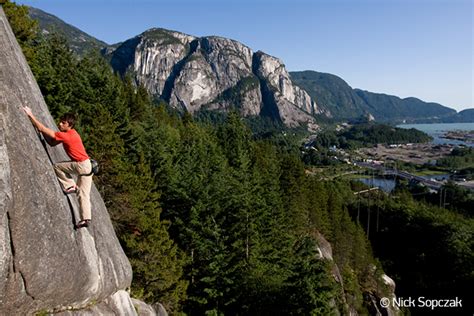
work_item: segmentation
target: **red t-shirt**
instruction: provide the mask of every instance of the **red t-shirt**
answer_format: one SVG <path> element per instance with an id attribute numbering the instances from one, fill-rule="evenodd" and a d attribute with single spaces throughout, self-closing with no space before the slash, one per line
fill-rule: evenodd
<path id="1" fill-rule="evenodd" d="M 80 136 L 75 129 L 71 129 L 66 132 L 55 132 L 55 140 L 61 142 L 68 156 L 74 161 L 82 162 L 89 158 L 84 147 Z"/>

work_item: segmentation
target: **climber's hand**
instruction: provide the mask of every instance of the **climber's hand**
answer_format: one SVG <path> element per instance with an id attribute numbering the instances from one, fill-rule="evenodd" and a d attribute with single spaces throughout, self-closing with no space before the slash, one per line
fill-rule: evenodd
<path id="1" fill-rule="evenodd" d="M 24 106 L 23 109 L 26 114 L 30 117 L 34 116 L 33 115 L 31 110 L 28 106 Z"/>

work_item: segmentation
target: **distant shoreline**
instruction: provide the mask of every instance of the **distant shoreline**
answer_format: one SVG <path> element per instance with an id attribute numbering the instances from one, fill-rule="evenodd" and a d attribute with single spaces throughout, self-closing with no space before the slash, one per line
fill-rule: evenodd
<path id="1" fill-rule="evenodd" d="M 447 139 L 457 140 L 469 143 L 474 143 L 474 131 L 470 130 L 472 131 L 448 131 L 441 136 L 439 137 Z"/>
<path id="2" fill-rule="evenodd" d="M 473 135 L 474 131 L 474 123 L 425 123 L 421 124 L 400 124 L 396 127 L 403 128 L 414 128 L 421 131 L 426 133 L 433 138 L 432 144 L 450 144 L 460 146 L 464 145 L 465 146 L 474 147 L 474 136 L 467 136 L 469 135 Z"/>

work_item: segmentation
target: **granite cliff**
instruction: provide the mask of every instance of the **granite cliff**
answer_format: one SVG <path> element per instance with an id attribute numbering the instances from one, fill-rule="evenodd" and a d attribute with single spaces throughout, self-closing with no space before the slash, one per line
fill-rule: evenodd
<path id="1" fill-rule="evenodd" d="M 73 225 L 78 219 L 78 205 L 76 197 L 63 194 L 52 168 L 52 163 L 69 159 L 60 145 L 54 148 L 44 145 L 22 109 L 24 105 L 30 106 L 37 117 L 51 127 L 55 125 L 35 80 L 29 68 L 1 7 L 0 9 L 0 205 L 0 315 L 25 315 L 54 312 L 66 315 L 102 314 L 137 315 L 134 303 L 125 290 L 129 287 L 132 279 L 131 266 L 118 241 L 104 203 L 97 189 L 93 187 L 91 194 L 93 221 L 90 228 L 75 230 Z"/>
<path id="2" fill-rule="evenodd" d="M 144 85 L 151 94 L 168 102 L 173 107 L 193 113 L 203 109 L 216 110 L 227 110 L 232 107 L 236 108 L 245 116 L 267 115 L 291 127 L 307 125 L 311 128 L 316 128 L 314 115 L 323 113 L 306 92 L 293 84 L 283 63 L 278 59 L 261 52 L 254 52 L 248 47 L 234 40 L 212 36 L 198 38 L 181 33 L 162 29 L 151 29 L 133 38 L 128 40 L 114 49 L 108 49 L 106 54 L 110 59 L 113 68 L 122 74 L 130 74 L 138 84 Z"/>

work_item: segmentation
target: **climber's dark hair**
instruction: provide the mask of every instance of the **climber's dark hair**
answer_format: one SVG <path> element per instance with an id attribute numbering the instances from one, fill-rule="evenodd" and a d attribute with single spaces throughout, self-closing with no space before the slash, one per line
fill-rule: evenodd
<path id="1" fill-rule="evenodd" d="M 73 128 L 75 124 L 77 118 L 75 114 L 70 112 L 64 114 L 60 117 L 60 121 L 63 122 L 68 122 L 70 127 Z"/>

